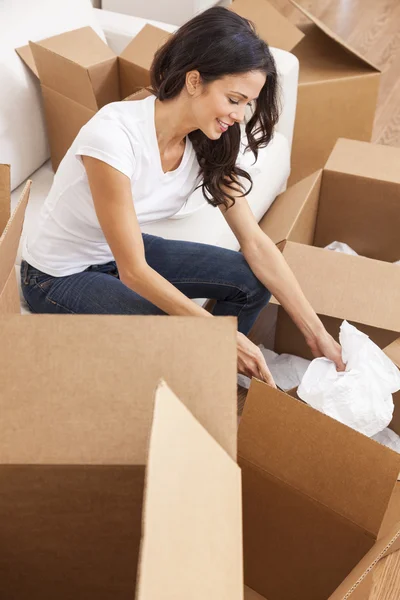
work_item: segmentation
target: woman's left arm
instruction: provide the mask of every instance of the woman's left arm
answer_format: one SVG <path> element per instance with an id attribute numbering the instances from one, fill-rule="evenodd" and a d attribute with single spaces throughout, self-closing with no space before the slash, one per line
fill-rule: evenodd
<path id="1" fill-rule="evenodd" d="M 220 205 L 220 209 L 233 233 L 239 242 L 241 250 L 254 274 L 273 295 L 279 302 L 303 334 L 307 343 L 315 357 L 324 356 L 334 362 L 339 370 L 344 370 L 345 366 L 342 360 L 341 347 L 326 330 L 304 294 L 292 271 L 279 250 L 269 237 L 261 230 L 250 208 L 246 198 L 239 196 L 236 200 L 235 205 L 227 210 Z"/>

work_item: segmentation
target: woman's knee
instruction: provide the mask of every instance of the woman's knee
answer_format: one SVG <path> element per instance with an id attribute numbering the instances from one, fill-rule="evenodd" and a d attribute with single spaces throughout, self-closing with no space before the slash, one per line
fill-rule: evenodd
<path id="1" fill-rule="evenodd" d="M 271 293 L 261 281 L 257 277 L 252 270 L 249 264 L 245 261 L 247 271 L 246 282 L 246 287 L 248 288 L 249 298 L 250 302 L 262 306 L 267 305 L 271 297 Z"/>

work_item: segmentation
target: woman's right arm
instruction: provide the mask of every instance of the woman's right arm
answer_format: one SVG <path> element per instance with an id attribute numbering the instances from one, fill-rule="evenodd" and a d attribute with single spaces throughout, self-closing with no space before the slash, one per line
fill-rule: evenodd
<path id="1" fill-rule="evenodd" d="M 96 213 L 101 227 L 115 259 L 121 282 L 169 315 L 213 317 L 210 313 L 188 298 L 173 285 L 148 265 L 146 261 L 142 236 L 135 210 L 132 196 L 130 179 L 125 175 L 104 162 L 92 157 L 81 156 L 87 175 Z M 275 385 L 260 349 L 241 333 L 237 332 L 238 362 L 238 371 L 249 376 L 253 376 Z"/>
<path id="2" fill-rule="evenodd" d="M 128 287 L 169 315 L 213 316 L 205 310 L 189 299 L 167 280 L 150 267 L 146 261 L 142 236 L 134 206 L 129 178 L 109 165 L 95 158 L 83 156 L 83 161 L 87 174 L 97 216 L 101 227 L 115 259 L 121 281 Z"/>

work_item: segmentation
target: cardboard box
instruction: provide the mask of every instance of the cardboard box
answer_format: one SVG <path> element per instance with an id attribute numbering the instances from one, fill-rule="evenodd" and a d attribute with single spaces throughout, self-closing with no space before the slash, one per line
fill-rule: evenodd
<path id="1" fill-rule="evenodd" d="M 367 600 L 372 582 L 371 570 L 382 557 L 400 548 L 400 489 L 397 479 L 400 468 L 400 455 L 285 394 L 253 378 L 239 426 L 238 443 L 238 461 L 242 470 L 244 557 L 244 583 L 256 593 L 248 592 L 245 600 Z"/>
<path id="2" fill-rule="evenodd" d="M 53 170 L 55 171 L 81 128 L 98 110 L 108 103 L 121 100 L 141 88 L 150 84 L 149 71 L 155 52 L 172 34 L 147 24 L 117 58 L 113 52 L 89 26 L 57 35 L 38 42 L 30 42 L 28 46 L 17 49 L 18 54 L 40 80 L 44 103 Z"/>
<path id="3" fill-rule="evenodd" d="M 240 473 L 236 463 L 236 321 L 232 318 L 207 319 L 168 317 L 35 315 L 28 318 L 17 316 L 0 317 L 2 340 L 0 347 L 1 412 L 0 433 L 0 596 L 9 600 L 27 598 L 68 600 L 72 598 L 129 600 L 135 597 L 137 566 L 140 583 L 136 598 L 148 600 L 155 598 L 241 599 L 243 595 Z M 185 407 L 163 386 L 157 388 L 161 377 L 168 381 Z"/>
<path id="4" fill-rule="evenodd" d="M 400 149 L 351 140 L 339 139 L 324 168 L 299 182 L 280 195 L 260 223 L 260 227 L 279 246 L 309 300 L 329 331 L 337 338 L 341 320 L 346 319 L 366 333 L 383 349 L 400 334 L 400 267 L 391 263 L 400 257 L 400 170 Z M 280 340 L 285 339 L 286 352 L 311 357 L 304 342 L 303 337 L 283 310 L 279 309 L 276 344 L 278 353 L 282 351 Z M 356 257 L 325 250 L 324 246 L 335 240 L 345 242 L 361 255 Z"/>
<path id="5" fill-rule="evenodd" d="M 15 269 L 15 263 L 24 220 L 25 212 L 29 197 L 31 181 L 28 181 L 25 186 L 11 217 L 10 214 L 10 165 L 0 165 L 0 314 L 20 314 L 20 301 L 19 292 Z"/>
<path id="6" fill-rule="evenodd" d="M 398 167 L 400 160 L 400 149 L 351 140 L 339 139 L 324 168 L 299 182 L 280 195 L 260 223 L 260 227 L 278 245 L 311 304 L 328 331 L 338 340 L 340 323 L 345 319 L 367 334 L 382 350 L 398 338 L 400 331 L 400 266 L 392 264 L 400 254 L 400 173 Z M 284 352 L 312 359 L 312 355 L 302 334 L 280 305 L 277 309 L 276 329 L 273 349 L 278 353 Z M 270 325 L 268 310 L 261 314 L 250 335 L 255 343 L 271 346 L 267 334 Z M 324 246 L 335 240 L 346 243 L 363 256 L 352 256 L 325 250 Z M 400 396 L 396 394 L 395 399 L 395 413 L 390 427 L 400 435 Z M 271 304 L 278 304 L 275 298 Z"/>
<path id="7" fill-rule="evenodd" d="M 27 320 L 18 316 L 1 317 L 0 379 L 2 383 L 0 435 L 0 539 L 0 589 L 5 598 L 46 598 L 125 599 L 152 600 L 156 598 L 227 600 L 243 600 L 242 552 L 244 556 L 246 600 L 261 598 L 269 600 L 353 600 L 353 591 L 366 590 L 366 578 L 379 559 L 400 547 L 400 525 L 393 525 L 400 515 L 398 488 L 393 494 L 400 456 L 263 383 L 253 381 L 239 431 L 239 459 L 243 475 L 243 493 L 235 459 L 236 445 L 235 393 L 236 348 L 234 319 L 200 320 L 196 318 L 35 315 Z M 181 402 L 164 385 L 159 386 L 160 375 L 170 382 Z M 242 545 L 242 496 L 244 541 Z"/>
<path id="8" fill-rule="evenodd" d="M 300 66 L 297 109 L 292 152 L 292 169 L 289 183 L 293 184 L 323 166 L 338 138 L 344 137 L 367 141 L 371 138 L 380 81 L 380 70 L 368 60 L 357 52 L 307 10 L 292 0 L 292 4 L 309 20 L 309 24 L 298 28 L 281 15 L 267 0 L 235 0 L 231 8 L 239 14 L 253 21 L 260 36 L 272 46 L 292 52 L 300 61 Z"/>

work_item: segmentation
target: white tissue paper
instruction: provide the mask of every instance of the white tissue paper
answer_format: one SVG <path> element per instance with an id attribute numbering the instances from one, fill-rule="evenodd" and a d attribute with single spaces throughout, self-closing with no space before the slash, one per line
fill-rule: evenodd
<path id="1" fill-rule="evenodd" d="M 400 388 L 400 372 L 390 359 L 368 337 L 344 320 L 340 329 L 340 342 L 342 346 L 343 360 L 346 364 L 346 372 L 337 372 L 335 364 L 326 358 L 318 358 L 312 361 L 297 391 L 299 397 L 311 406 L 320 411 L 370 437 L 383 430 L 391 422 L 394 408 L 392 394 Z"/>
<path id="2" fill-rule="evenodd" d="M 331 251 L 333 251 L 348 254 L 348 255 L 359 256 L 357 252 L 356 252 L 349 246 L 347 244 L 342 242 L 334 241 L 324 248 Z M 400 260 L 398 260 L 393 263 L 393 264 L 398 265 L 400 265 Z"/>
<path id="3" fill-rule="evenodd" d="M 356 252 L 349 246 L 345 243 L 335 241 L 325 247 L 325 249 L 333 251 L 347 254 L 351 255 L 358 256 L 357 252 Z"/>
<path id="4" fill-rule="evenodd" d="M 388 447 L 398 453 L 400 453 L 400 438 L 395 432 L 388 428 L 387 428 L 372 437 L 372 439 Z"/>
<path id="5" fill-rule="evenodd" d="M 278 354 L 260 345 L 259 347 L 264 355 L 267 365 L 276 384 L 282 390 L 286 391 L 298 386 L 302 379 L 311 361 L 304 359 L 300 357 L 288 354 Z M 238 375 L 237 381 L 239 385 L 248 389 L 250 386 L 251 379 L 243 375 Z"/>

